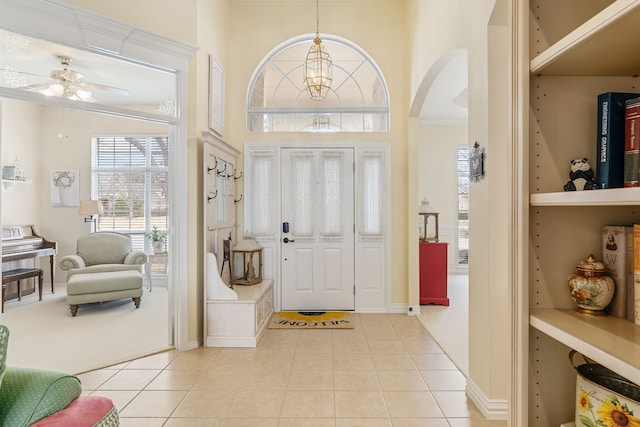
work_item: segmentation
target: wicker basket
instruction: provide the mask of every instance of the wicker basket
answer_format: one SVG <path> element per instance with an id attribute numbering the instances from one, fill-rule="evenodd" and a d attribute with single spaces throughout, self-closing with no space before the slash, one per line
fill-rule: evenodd
<path id="1" fill-rule="evenodd" d="M 575 421 L 576 427 L 619 426 L 628 426 L 640 425 L 640 387 L 634 383 L 599 364 L 592 361 L 573 349 L 569 354 L 570 360 L 577 372 Z M 575 355 L 581 356 L 586 363 L 579 365 L 575 365 Z"/>

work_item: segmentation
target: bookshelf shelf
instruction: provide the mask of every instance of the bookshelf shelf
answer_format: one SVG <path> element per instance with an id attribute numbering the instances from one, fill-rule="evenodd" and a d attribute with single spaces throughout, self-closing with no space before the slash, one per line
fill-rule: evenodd
<path id="1" fill-rule="evenodd" d="M 523 139 L 527 167 L 528 201 L 525 226 L 529 238 L 521 244 L 527 268 L 524 284 L 528 313 L 523 317 L 528 324 L 526 337 L 519 343 L 529 349 L 520 363 L 526 368 L 527 380 L 520 391 L 526 396 L 527 411 L 516 425 L 557 426 L 574 418 L 576 374 L 568 359 L 569 350 L 573 349 L 640 385 L 640 327 L 629 321 L 611 316 L 589 317 L 576 312 L 567 288 L 568 278 L 578 262 L 591 253 L 599 257 L 602 250 L 602 226 L 640 223 L 640 188 L 621 188 L 568 192 L 560 191 L 568 176 L 570 160 L 584 157 L 589 159 L 594 170 L 597 156 L 597 97 L 604 92 L 640 92 L 637 75 L 640 75 L 640 0 L 521 0 L 522 44 L 529 51 L 522 65 L 525 71 L 526 102 L 522 115 L 529 132 Z"/>
<path id="2" fill-rule="evenodd" d="M 571 309 L 531 309 L 530 314 L 530 325 L 539 331 L 617 372 L 632 381 L 640 384 L 640 327 L 629 321 L 608 316 L 589 316 L 580 314 Z"/>
<path id="3" fill-rule="evenodd" d="M 533 194 L 530 195 L 530 206 L 629 206 L 640 205 L 640 188 L 618 188 L 612 189 L 566 192 L 557 192 Z"/>
<path id="4" fill-rule="evenodd" d="M 530 71 L 534 75 L 595 76 L 631 76 L 640 74 L 640 57 L 630 53 L 640 51 L 640 0 L 617 0 L 544 51 L 530 61 Z"/>

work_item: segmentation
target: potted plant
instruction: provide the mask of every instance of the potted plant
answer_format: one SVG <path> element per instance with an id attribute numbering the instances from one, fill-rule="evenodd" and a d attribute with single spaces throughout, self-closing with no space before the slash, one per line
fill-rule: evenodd
<path id="1" fill-rule="evenodd" d="M 151 241 L 154 253 L 159 253 L 164 252 L 164 246 L 166 238 L 168 234 L 166 230 L 159 230 L 155 224 L 152 228 L 151 232 L 146 232 L 144 236 Z"/>

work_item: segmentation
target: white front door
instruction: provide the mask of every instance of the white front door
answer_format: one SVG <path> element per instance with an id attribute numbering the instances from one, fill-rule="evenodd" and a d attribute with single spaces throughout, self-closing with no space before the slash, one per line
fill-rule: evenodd
<path id="1" fill-rule="evenodd" d="M 291 149 L 282 150 L 282 223 L 281 232 L 282 310 L 354 310 L 355 295 L 354 242 L 354 159 L 353 149 Z"/>

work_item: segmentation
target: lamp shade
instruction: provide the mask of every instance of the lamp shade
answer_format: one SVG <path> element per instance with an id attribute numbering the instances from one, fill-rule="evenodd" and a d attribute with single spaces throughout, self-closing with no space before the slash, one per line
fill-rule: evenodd
<path id="1" fill-rule="evenodd" d="M 102 205 L 100 201 L 94 200 L 80 200 L 79 215 L 101 215 L 104 213 Z"/>

